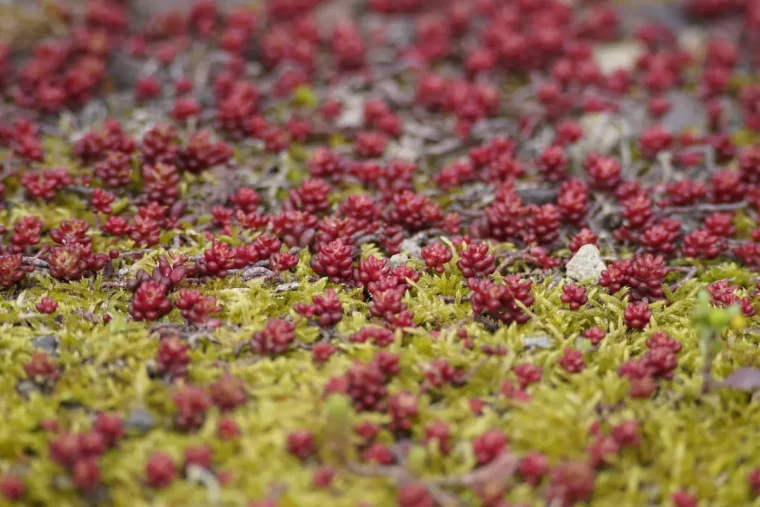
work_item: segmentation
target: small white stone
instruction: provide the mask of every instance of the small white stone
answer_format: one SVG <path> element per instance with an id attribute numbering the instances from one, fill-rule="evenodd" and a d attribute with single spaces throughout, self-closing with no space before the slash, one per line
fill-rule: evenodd
<path id="1" fill-rule="evenodd" d="M 642 43 L 626 41 L 624 42 L 601 44 L 594 48 L 593 52 L 593 56 L 603 73 L 607 74 L 619 69 L 630 69 L 634 67 L 637 60 L 641 54 L 646 51 Z"/>
<path id="2" fill-rule="evenodd" d="M 343 105 L 341 116 L 337 119 L 336 124 L 339 128 L 359 128 L 363 123 L 363 100 L 359 95 L 351 94 L 341 94 Z"/>
<path id="3" fill-rule="evenodd" d="M 697 58 L 701 57 L 704 53 L 708 37 L 708 33 L 703 28 L 691 27 L 687 27 L 679 31 L 678 38 L 678 45 L 693 55 Z"/>
<path id="4" fill-rule="evenodd" d="M 544 349 L 552 347 L 552 340 L 549 336 L 545 335 L 536 335 L 534 336 L 527 336 L 522 339 L 523 345 L 526 349 Z"/>
<path id="5" fill-rule="evenodd" d="M 622 133 L 621 129 L 614 125 L 614 118 L 608 113 L 589 113 L 583 115 L 578 119 L 584 133 L 584 142 L 576 143 L 585 155 L 590 151 L 597 151 L 602 154 L 607 154 L 620 144 L 622 137 Z"/>
<path id="6" fill-rule="evenodd" d="M 567 264 L 566 269 L 567 276 L 577 281 L 581 281 L 591 279 L 595 281 L 598 280 L 602 272 L 606 269 L 606 265 L 602 259 L 599 251 L 596 246 L 588 244 L 582 246 Z"/>
<path id="7" fill-rule="evenodd" d="M 389 262 L 390 266 L 393 268 L 403 265 L 407 263 L 409 259 L 406 254 L 400 253 L 401 254 L 396 254 L 390 257 Z"/>
<path id="8" fill-rule="evenodd" d="M 416 240 L 411 238 L 407 238 L 401 242 L 400 246 L 400 250 L 406 254 L 410 258 L 421 258 L 421 247 L 420 242 Z"/>
<path id="9" fill-rule="evenodd" d="M 410 136 L 403 136 L 399 142 L 392 142 L 387 146 L 386 151 L 387 156 L 391 159 L 399 159 L 413 162 L 417 161 L 422 150 L 423 140 L 413 138 Z"/>

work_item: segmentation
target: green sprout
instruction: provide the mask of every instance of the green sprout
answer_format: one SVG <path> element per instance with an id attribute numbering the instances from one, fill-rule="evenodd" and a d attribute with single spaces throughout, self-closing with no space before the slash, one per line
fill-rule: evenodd
<path id="1" fill-rule="evenodd" d="M 700 346 L 700 350 L 704 361 L 703 366 L 703 392 L 709 391 L 713 382 L 711 372 L 713 362 L 723 343 L 718 339 L 726 330 L 741 330 L 746 323 L 739 306 L 733 305 L 726 307 L 716 307 L 711 305 L 711 298 L 708 292 L 703 289 L 697 295 L 697 305 L 692 320 L 696 330 Z"/>

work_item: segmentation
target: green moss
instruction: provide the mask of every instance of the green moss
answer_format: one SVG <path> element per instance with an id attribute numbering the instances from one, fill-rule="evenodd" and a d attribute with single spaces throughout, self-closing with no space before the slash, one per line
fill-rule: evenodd
<path id="1" fill-rule="evenodd" d="M 612 296 L 590 284 L 588 308 L 572 312 L 560 303 L 561 285 L 549 279 L 534 284 L 535 301 L 528 324 L 503 327 L 493 332 L 472 320 L 464 282 L 453 268 L 440 275 L 424 273 L 405 300 L 420 327 L 400 333 L 387 350 L 401 354 L 401 374 L 388 386 L 391 392 L 407 390 L 420 395 L 420 415 L 413 431 L 418 436 L 425 423 L 439 419 L 451 424 L 454 451 L 446 457 L 433 448 L 415 451 L 425 477 L 465 474 L 475 464 L 469 440 L 490 428 L 503 428 L 515 453 L 537 450 L 555 460 L 584 456 L 590 423 L 601 418 L 610 424 L 632 417 L 642 422 L 644 446 L 623 453 L 598 476 L 594 505 L 657 503 L 681 486 L 694 489 L 709 505 L 738 505 L 748 502 L 745 474 L 760 461 L 760 439 L 755 428 L 760 409 L 744 394 L 721 391 L 701 394 L 701 354 L 690 320 L 697 290 L 706 282 L 731 276 L 736 284 L 749 285 L 752 275 L 731 264 L 718 264 L 668 295 L 672 303 L 654 303 L 652 324 L 643 332 L 631 332 L 623 325 L 626 292 Z M 340 352 L 322 367 L 313 365 L 309 350 L 295 349 L 283 357 L 251 361 L 251 355 L 233 356 L 233 348 L 249 339 L 272 316 L 292 314 L 292 306 L 324 291 L 326 280 L 314 280 L 306 255 L 293 277 L 297 290 L 273 291 L 282 280 L 241 280 L 237 275 L 205 284 L 203 292 L 216 296 L 224 309 L 221 317 L 227 324 L 194 346 L 188 381 L 207 386 L 227 370 L 245 381 L 250 402 L 232 414 L 243 434 L 233 443 L 218 440 L 215 427 L 220 415 L 213 410 L 198 433 L 186 434 L 173 430 L 171 398 L 177 387 L 149 377 L 146 369 L 155 356 L 158 340 L 149 323 L 132 322 L 126 310 L 130 297 L 125 290 L 107 286 L 102 276 L 73 283 L 58 283 L 39 275 L 24 287 L 0 300 L 0 387 L 0 409 L 8 416 L 0 429 L 0 470 L 23 469 L 29 483 L 31 500 L 41 503 L 75 504 L 76 492 L 65 484 L 66 473 L 47 458 L 47 435 L 37 429 L 40 421 L 54 417 L 71 430 L 87 430 L 95 412 L 108 410 L 126 417 L 137 407 L 145 406 L 156 419 L 156 427 L 146 434 L 134 433 L 102 460 L 103 478 L 115 505 L 125 505 L 139 498 L 150 504 L 189 504 L 212 493 L 207 487 L 181 480 L 156 493 L 141 487 L 144 463 L 155 449 L 165 450 L 180 460 L 184 448 L 204 442 L 213 447 L 217 469 L 232 472 L 232 480 L 218 491 L 220 505 L 238 505 L 265 496 L 276 483 L 287 487 L 280 497 L 280 505 L 355 505 L 359 499 L 381 505 L 393 504 L 393 480 L 355 476 L 340 467 L 333 492 L 315 492 L 309 485 L 314 465 L 303 466 L 285 452 L 284 438 L 291 429 L 308 428 L 316 433 L 324 459 L 330 461 L 330 439 L 349 437 L 335 434 L 329 411 L 321 394 L 325 381 L 344 372 L 354 360 L 369 361 L 377 351 L 371 344 L 338 343 Z M 659 394 L 649 401 L 628 398 L 628 384 L 615 373 L 621 363 L 645 352 L 645 340 L 654 330 L 666 330 L 683 345 L 675 378 L 663 383 Z M 60 338 L 57 361 L 64 372 L 54 390 L 21 396 L 14 387 L 24 375 L 21 365 L 33 354 L 32 338 L 49 333 Z M 485 360 L 463 388 L 446 387 L 427 393 L 419 391 L 427 363 L 440 357 L 469 372 L 484 358 L 476 348 L 486 344 L 506 346 L 508 355 Z M 721 378 L 737 367 L 760 365 L 759 337 L 753 330 L 728 333 L 732 345 L 716 357 L 713 373 Z M 544 381 L 530 388 L 530 402 L 511 402 L 498 395 L 502 381 L 511 378 L 514 364 L 527 361 L 544 367 Z M 358 289 L 340 293 L 345 317 L 336 329 L 345 337 L 367 324 L 367 306 Z M 569 375 L 556 365 L 563 348 L 582 346 L 588 366 L 581 374 Z M 608 335 L 597 350 L 579 340 L 581 331 L 593 325 L 606 325 Z M 60 305 L 56 316 L 35 315 L 34 305 L 44 294 L 56 298 Z M 160 251 L 155 251 L 134 262 L 118 261 L 131 274 L 140 269 L 151 270 Z M 513 500 L 535 503 L 535 491 L 520 485 L 509 494 Z M 297 337 L 309 344 L 319 337 L 318 330 L 299 323 Z M 548 336 L 549 348 L 527 348 L 522 341 L 527 336 Z M 463 326 L 475 340 L 476 350 L 465 350 L 455 331 Z M 474 416 L 467 403 L 472 397 L 488 402 L 481 416 Z M 385 416 L 351 414 L 350 419 L 385 421 Z M 363 255 L 379 254 L 373 245 L 363 245 Z M 189 256 L 203 249 L 202 237 L 198 246 L 185 249 Z M 81 318 L 81 311 L 98 316 L 97 323 Z M 174 312 L 163 320 L 180 323 L 181 317 Z M 101 322 L 105 312 L 112 316 L 109 325 Z M 704 481 L 703 477 L 722 477 L 722 481 Z M 435 337 L 430 329 L 443 329 Z"/>

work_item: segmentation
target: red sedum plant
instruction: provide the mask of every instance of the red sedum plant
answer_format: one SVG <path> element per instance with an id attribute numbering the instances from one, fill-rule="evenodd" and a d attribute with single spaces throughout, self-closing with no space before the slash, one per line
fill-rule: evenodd
<path id="1" fill-rule="evenodd" d="M 760 493 L 760 456 L 753 446 L 756 336 L 760 323 L 760 89 L 753 79 L 760 62 L 760 0 L 690 0 L 664 3 L 654 10 L 631 1 L 489 0 L 365 0 L 297 0 L 156 2 L 27 2 L 2 9 L 7 35 L 0 47 L 0 156 L 0 405 L 9 416 L 0 432 L 0 503 L 27 505 L 377 505 L 751 505 Z M 720 480 L 693 481 L 690 471 L 720 471 Z"/>

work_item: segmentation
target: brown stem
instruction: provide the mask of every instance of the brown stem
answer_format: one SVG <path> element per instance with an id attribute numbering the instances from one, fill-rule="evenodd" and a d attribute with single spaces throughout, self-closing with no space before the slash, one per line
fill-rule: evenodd
<path id="1" fill-rule="evenodd" d="M 744 201 L 734 203 L 716 204 L 705 203 L 688 206 L 670 206 L 662 209 L 662 211 L 666 213 L 683 213 L 704 212 L 731 211 L 745 208 L 749 205 Z"/>
<path id="2" fill-rule="evenodd" d="M 500 483 L 506 482 L 516 471 L 520 461 L 519 457 L 513 454 L 506 452 L 502 452 L 502 454 L 493 461 L 482 467 L 463 475 L 439 479 L 435 483 L 444 486 L 471 487 L 497 481 Z"/>
<path id="3" fill-rule="evenodd" d="M 518 260 L 524 260 L 526 257 L 527 249 L 523 249 L 516 252 L 511 252 L 506 255 L 497 267 L 496 272 L 500 273 L 502 270 Z"/>
<path id="4" fill-rule="evenodd" d="M 691 270 L 696 270 L 696 268 L 691 266 L 669 266 L 668 269 L 672 271 L 687 273 L 685 274 L 687 275 L 693 271 Z"/>
<path id="5" fill-rule="evenodd" d="M 491 357 L 485 357 L 469 370 L 462 378 L 462 384 L 465 384 L 475 376 L 478 372 L 488 361 Z"/>
<path id="6" fill-rule="evenodd" d="M 679 288 L 685 283 L 694 277 L 697 271 L 697 267 L 691 267 L 686 273 L 683 278 L 676 283 L 671 286 L 670 290 L 673 292 Z"/>
<path id="7" fill-rule="evenodd" d="M 119 257 L 122 258 L 126 258 L 133 257 L 141 255 L 152 252 L 154 250 L 150 249 L 139 249 L 137 250 L 120 253 Z"/>
<path id="8" fill-rule="evenodd" d="M 26 264 L 34 266 L 35 268 L 46 269 L 50 269 L 50 264 L 46 261 L 36 258 L 37 257 L 24 256 L 22 261 Z"/>
<path id="9" fill-rule="evenodd" d="M 242 342 L 235 347 L 233 353 L 234 357 L 239 357 L 242 352 L 246 350 L 249 350 L 251 346 L 250 340 L 245 340 L 247 341 Z"/>
<path id="10" fill-rule="evenodd" d="M 452 296 L 441 296 L 441 299 L 446 303 L 452 304 L 457 302 L 456 298 Z M 468 302 L 470 299 L 470 295 L 465 295 L 465 296 L 460 297 L 459 302 Z"/>
<path id="11" fill-rule="evenodd" d="M 702 369 L 703 381 L 702 389 L 702 393 L 705 394 L 710 392 L 713 384 L 714 383 L 711 372 L 714 359 L 714 355 L 712 352 L 708 352 L 707 357 L 705 357 L 704 364 Z"/>

